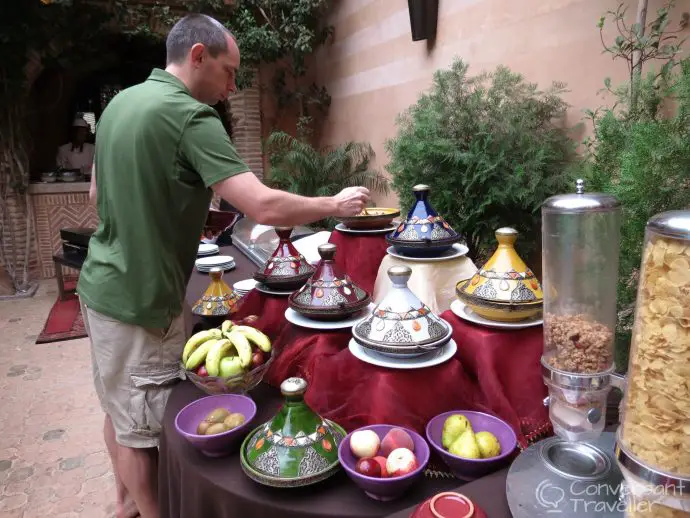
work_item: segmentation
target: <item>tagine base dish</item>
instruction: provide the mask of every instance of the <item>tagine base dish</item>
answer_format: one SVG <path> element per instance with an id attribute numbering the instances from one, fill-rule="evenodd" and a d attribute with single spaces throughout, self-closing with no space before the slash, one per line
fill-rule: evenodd
<path id="1" fill-rule="evenodd" d="M 449 249 L 434 256 L 423 256 L 411 255 L 398 251 L 395 246 L 390 246 L 386 252 L 393 257 L 403 260 L 427 262 L 437 262 L 450 260 L 465 256 L 469 251 L 468 247 L 464 244 L 456 243 Z"/>
<path id="2" fill-rule="evenodd" d="M 541 314 L 525 319 L 518 321 L 497 321 L 487 319 L 473 311 L 473 309 L 466 305 L 463 301 L 456 299 L 451 304 L 450 309 L 455 315 L 464 320 L 471 323 L 486 327 L 498 329 L 509 329 L 514 330 L 540 326 L 544 324 Z"/>
<path id="3" fill-rule="evenodd" d="M 374 229 L 358 229 L 346 227 L 343 223 L 339 223 L 334 227 L 337 231 L 348 234 L 363 235 L 371 235 L 386 234 L 391 232 L 395 230 L 396 226 L 387 226 L 382 228 Z"/>
<path id="4" fill-rule="evenodd" d="M 530 319 L 541 318 L 543 305 L 541 301 L 530 303 L 514 303 L 482 300 L 477 297 L 467 295 L 456 290 L 457 297 L 477 315 L 491 321 L 507 323 L 518 323 Z"/>
<path id="5" fill-rule="evenodd" d="M 257 272 L 253 277 L 258 283 L 269 289 L 276 291 L 295 291 L 302 287 L 313 274 L 314 271 L 296 276 L 283 279 L 266 276 Z"/>
<path id="6" fill-rule="evenodd" d="M 262 424 L 250 432 L 243 441 L 240 452 L 241 467 L 244 473 L 252 480 L 263 485 L 276 488 L 291 488 L 309 486 L 320 482 L 329 478 L 338 472 L 342 468 L 338 459 L 337 459 L 324 469 L 314 473 L 295 477 L 284 477 L 267 475 L 257 470 L 250 464 L 247 456 L 247 452 L 253 445 L 258 444 L 255 437 L 261 433 L 267 424 Z M 347 436 L 347 432 L 339 425 L 327 419 L 322 420 L 334 431 L 334 439 L 336 443 L 333 447 L 337 448 L 341 441 Z M 260 442 L 265 439 L 259 439 Z"/>
<path id="7" fill-rule="evenodd" d="M 285 317 L 287 321 L 297 326 L 313 329 L 322 330 L 328 330 L 347 329 L 352 327 L 368 315 L 376 305 L 370 302 L 369 306 L 344 319 L 332 320 L 313 319 L 299 313 L 291 308 L 287 308 L 285 312 Z"/>
<path id="8" fill-rule="evenodd" d="M 457 351 L 457 344 L 452 338 L 443 346 L 434 351 L 432 351 L 411 357 L 404 357 L 388 355 L 367 349 L 363 347 L 353 339 L 351 339 L 348 346 L 351 354 L 361 361 L 377 366 L 393 369 L 418 369 L 430 367 L 442 364 L 451 359 Z"/>
<path id="9" fill-rule="evenodd" d="M 254 289 L 262 293 L 270 295 L 279 296 L 288 296 L 292 294 L 296 290 L 277 289 L 271 288 L 262 283 L 258 282 L 254 287 Z"/>
<path id="10" fill-rule="evenodd" d="M 406 257 L 417 257 L 422 258 L 435 257 L 447 253 L 453 249 L 453 245 L 458 243 L 462 239 L 461 236 L 443 241 L 429 242 L 425 241 L 413 242 L 414 241 L 407 242 L 396 240 L 386 236 L 387 242 L 392 245 L 397 253 Z"/>

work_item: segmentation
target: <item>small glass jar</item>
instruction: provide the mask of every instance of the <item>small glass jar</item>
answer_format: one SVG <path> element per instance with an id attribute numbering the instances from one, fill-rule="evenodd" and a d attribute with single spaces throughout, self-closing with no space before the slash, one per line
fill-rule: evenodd
<path id="1" fill-rule="evenodd" d="M 618 268 L 620 225 L 620 204 L 613 196 L 599 193 L 584 193 L 583 181 L 578 179 L 576 193 L 557 196 L 547 199 L 542 208 L 542 233 L 544 337 L 544 360 L 548 366 L 561 372 L 592 375 L 610 371 L 613 366 L 615 329 L 617 318 L 616 295 Z"/>
<path id="2" fill-rule="evenodd" d="M 644 474 L 652 471 L 674 479 L 676 485 L 686 485 L 685 490 L 690 494 L 690 211 L 672 211 L 653 216 L 647 224 L 641 266 L 631 349 L 618 443 L 625 454 L 627 463 Z"/>

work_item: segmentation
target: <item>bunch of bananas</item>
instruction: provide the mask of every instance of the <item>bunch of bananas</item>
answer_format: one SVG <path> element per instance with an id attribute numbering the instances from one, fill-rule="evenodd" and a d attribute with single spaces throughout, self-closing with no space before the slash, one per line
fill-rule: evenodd
<path id="1" fill-rule="evenodd" d="M 248 325 L 238 325 L 227 319 L 222 325 L 220 329 L 216 328 L 199 332 L 193 335 L 186 343 L 182 357 L 182 362 L 187 370 L 192 371 L 200 376 L 229 377 L 240 375 L 264 363 L 266 359 L 265 355 L 271 353 L 271 341 L 264 333 L 255 328 Z"/>

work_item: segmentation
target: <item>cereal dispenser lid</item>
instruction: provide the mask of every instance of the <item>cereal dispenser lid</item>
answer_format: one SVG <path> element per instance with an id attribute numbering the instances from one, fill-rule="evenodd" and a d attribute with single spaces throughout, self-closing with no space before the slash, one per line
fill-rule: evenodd
<path id="1" fill-rule="evenodd" d="M 676 211 L 670 211 L 658 214 L 653 217 L 649 220 L 647 225 L 649 229 L 657 233 L 668 237 L 686 240 L 690 240 L 690 210 L 678 210 Z"/>
<path id="2" fill-rule="evenodd" d="M 603 193 L 584 193 L 584 180 L 578 179 L 576 183 L 576 193 L 553 196 L 547 199 L 542 206 L 542 210 L 548 212 L 565 213 L 606 212 L 618 209 L 621 203 L 614 196 Z"/>

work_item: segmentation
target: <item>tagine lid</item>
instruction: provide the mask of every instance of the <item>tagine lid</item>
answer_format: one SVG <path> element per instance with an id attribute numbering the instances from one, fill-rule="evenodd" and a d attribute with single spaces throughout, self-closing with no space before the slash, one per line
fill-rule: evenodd
<path id="1" fill-rule="evenodd" d="M 421 345 L 434 344 L 448 340 L 452 331 L 447 323 L 432 312 L 430 308 L 413 293 L 407 285 L 412 272 L 410 266 L 400 265 L 389 268 L 387 273 L 392 283 L 391 289 L 381 302 L 374 308 L 371 314 L 354 326 L 353 331 L 354 338 L 359 341 L 376 345 L 417 348 Z"/>
<path id="2" fill-rule="evenodd" d="M 329 477 L 339 469 L 338 447 L 346 435 L 346 431 L 340 426 L 320 416 L 309 407 L 303 399 L 307 389 L 307 383 L 303 378 L 291 377 L 283 381 L 280 387 L 284 402 L 277 414 L 269 421 L 258 427 L 247 436 L 242 445 L 241 454 L 241 462 L 246 475 L 258 482 L 275 487 L 294 487 L 311 484 Z"/>
<path id="3" fill-rule="evenodd" d="M 193 314 L 204 316 L 221 316 L 231 314 L 237 311 L 241 296 L 226 284 L 222 279 L 223 271 L 219 268 L 212 268 L 209 273 L 211 281 L 208 287 L 202 296 L 195 304 L 192 309 Z"/>
<path id="4" fill-rule="evenodd" d="M 462 236 L 455 231 L 442 216 L 437 213 L 428 200 L 430 189 L 427 185 L 420 184 L 413 187 L 413 191 L 416 199 L 405 220 L 399 224 L 397 228 L 387 236 L 388 242 L 408 245 L 412 243 L 437 244 L 452 244 L 462 240 Z"/>
<path id="5" fill-rule="evenodd" d="M 515 303 L 538 303 L 543 301 L 543 294 L 541 286 L 535 275 L 519 256 L 514 247 L 519 233 L 514 229 L 509 227 L 499 228 L 495 233 L 498 246 L 491 258 L 476 272 L 474 276 L 458 288 L 459 293 L 492 302 Z"/>
<path id="6" fill-rule="evenodd" d="M 314 273 L 302 288 L 289 296 L 289 305 L 297 311 L 339 311 L 348 312 L 354 309 L 362 309 L 369 304 L 370 296 L 367 292 L 355 284 L 348 275 L 343 272 L 334 260 L 337 249 L 336 245 L 331 243 L 319 245 L 318 250 L 321 260 Z"/>
<path id="7" fill-rule="evenodd" d="M 275 231 L 279 238 L 279 243 L 275 250 L 263 266 L 262 270 L 255 275 L 256 280 L 262 282 L 268 279 L 275 280 L 285 280 L 302 277 L 307 277 L 313 274 L 315 268 L 308 263 L 304 256 L 300 254 L 292 243 L 290 237 L 294 227 L 275 227 Z"/>

